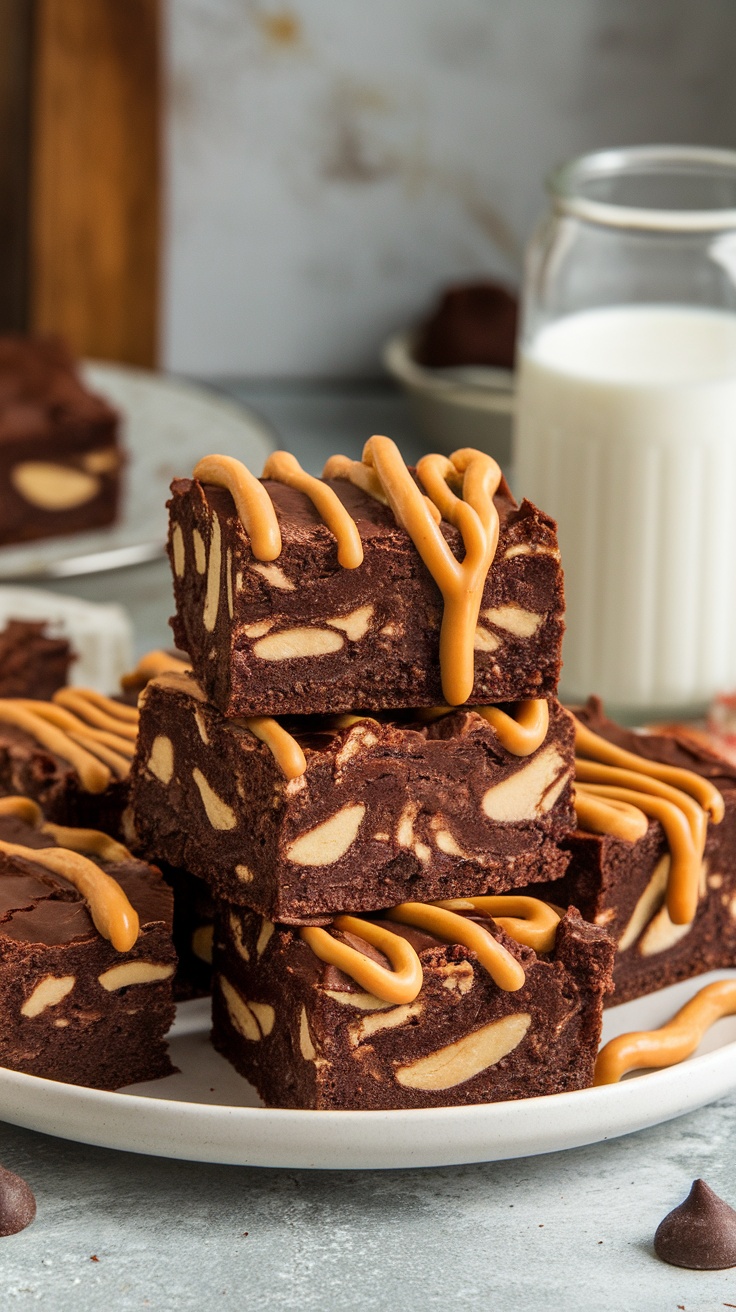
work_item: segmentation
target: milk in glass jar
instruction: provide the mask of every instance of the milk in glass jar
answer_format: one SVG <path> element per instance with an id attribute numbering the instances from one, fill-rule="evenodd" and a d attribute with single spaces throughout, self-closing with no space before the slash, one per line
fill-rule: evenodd
<path id="1" fill-rule="evenodd" d="M 687 147 L 644 147 L 595 153 L 564 166 L 550 181 L 551 210 L 538 229 L 528 256 L 519 362 L 519 390 L 515 445 L 516 487 L 558 520 L 568 607 L 562 691 L 572 701 L 599 692 L 612 712 L 632 718 L 700 710 L 715 692 L 736 686 L 736 153 Z"/>

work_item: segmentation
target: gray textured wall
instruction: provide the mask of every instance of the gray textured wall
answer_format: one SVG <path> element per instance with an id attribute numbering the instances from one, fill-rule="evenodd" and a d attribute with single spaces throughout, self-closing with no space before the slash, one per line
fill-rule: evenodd
<path id="1" fill-rule="evenodd" d="M 541 179 L 553 164 L 572 153 L 603 145 L 659 140 L 736 144 L 735 0 L 450 0 L 168 0 L 168 228 L 164 334 L 166 363 L 177 370 L 256 375 L 344 375 L 376 372 L 379 343 L 389 332 L 417 314 L 443 282 L 480 271 L 516 276 L 522 248 L 542 203 Z"/>

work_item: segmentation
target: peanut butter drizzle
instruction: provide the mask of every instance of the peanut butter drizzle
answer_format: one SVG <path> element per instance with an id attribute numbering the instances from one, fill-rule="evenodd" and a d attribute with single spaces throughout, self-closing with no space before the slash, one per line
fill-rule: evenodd
<path id="1" fill-rule="evenodd" d="M 336 538 L 338 547 L 338 562 L 343 568 L 353 569 L 361 565 L 363 560 L 363 547 L 356 524 L 334 491 L 326 483 L 303 470 L 294 456 L 284 451 L 277 451 L 266 460 L 261 479 L 268 479 L 282 483 L 304 493 L 312 502 L 321 518 Z"/>
<path id="2" fill-rule="evenodd" d="M 36 740 L 39 744 L 69 763 L 76 770 L 83 788 L 94 795 L 103 792 L 111 782 L 111 772 L 108 766 L 91 753 L 72 741 L 69 736 L 37 714 L 10 699 L 2 699 L 0 703 L 0 721 L 13 725 Z"/>
<path id="3" fill-rule="evenodd" d="M 165 672 L 176 672 L 185 673 L 191 671 L 191 667 L 188 663 L 178 659 L 162 649 L 155 649 L 143 655 L 134 669 L 121 678 L 121 688 L 125 691 L 135 689 L 140 684 L 146 684 L 152 679 Z"/>
<path id="4" fill-rule="evenodd" d="M 221 487 L 230 492 L 240 519 L 250 539 L 252 552 L 256 559 L 263 561 L 275 560 L 281 554 L 281 533 L 273 504 L 266 489 L 262 485 L 238 459 L 222 455 L 209 455 L 200 460 L 194 468 L 193 477 L 201 482 Z"/>
<path id="5" fill-rule="evenodd" d="M 125 777 L 129 770 L 131 761 L 135 751 L 135 743 L 107 730 L 98 729 L 89 725 L 66 709 L 53 703 L 24 701 L 20 704 L 43 720 L 53 725 L 68 735 L 69 739 L 77 743 L 107 764 L 121 777 Z"/>
<path id="6" fill-rule="evenodd" d="M 591 784 L 584 787 L 584 795 L 593 798 L 597 796 L 634 805 L 645 814 L 658 820 L 665 832 L 671 856 L 666 899 L 668 913 L 673 923 L 678 925 L 692 923 L 697 911 L 702 853 L 694 842 L 686 814 L 680 807 L 665 799 L 636 790 L 604 785 Z"/>
<path id="7" fill-rule="evenodd" d="M 362 463 L 374 469 L 397 521 L 406 530 L 441 592 L 445 603 L 440 635 L 440 662 L 443 694 L 450 705 L 464 704 L 471 695 L 474 682 L 474 639 L 486 577 L 495 555 L 500 523 L 493 499 L 501 480 L 501 470 L 492 458 L 472 449 L 456 451 L 450 459 L 436 454 L 424 457 L 417 465 L 417 475 L 443 518 L 460 530 L 465 550 L 463 562 L 456 560 L 394 442 L 384 436 L 373 436 L 365 445 Z M 451 482 L 461 487 L 463 500 L 449 487 Z M 331 475 L 335 467 L 328 461 L 324 473 Z"/>
<path id="8" fill-rule="evenodd" d="M 575 780 L 587 789 L 591 785 L 603 785 L 609 787 L 620 787 L 664 798 L 680 808 L 687 817 L 694 843 L 702 857 L 707 834 L 707 816 L 701 806 L 680 789 L 635 771 L 579 759 L 575 763 Z"/>
<path id="9" fill-rule="evenodd" d="M 303 775 L 307 767 L 305 754 L 296 739 L 273 718 L 263 716 L 232 719 L 232 723 L 249 731 L 269 748 L 287 780 Z M 196 682 L 185 674 L 171 669 L 151 679 L 141 695 L 141 705 L 145 701 L 149 688 L 156 687 L 182 693 L 206 704 L 206 698 Z"/>
<path id="10" fill-rule="evenodd" d="M 514 716 L 495 706 L 472 706 L 463 709 L 475 711 L 490 724 L 504 749 L 513 755 L 526 756 L 533 754 L 546 739 L 549 726 L 549 707 L 545 698 L 523 700 L 516 705 Z M 453 712 L 457 707 L 440 707 L 422 708 L 417 711 L 417 719 L 424 723 L 431 723 Z"/>
<path id="11" fill-rule="evenodd" d="M 138 713 L 136 708 L 118 703 L 91 690 L 78 688 L 62 688 L 53 694 L 52 699 L 54 703 L 82 716 L 90 725 L 113 732 L 123 738 L 130 738 L 135 745 L 138 729 Z"/>
<path id="12" fill-rule="evenodd" d="M 305 754 L 296 739 L 291 735 L 274 718 L 259 716 L 239 720 L 251 733 L 268 747 L 287 780 L 297 778 L 305 773 L 307 766 Z"/>
<path id="13" fill-rule="evenodd" d="M 378 475 L 362 461 L 355 461 L 341 455 L 334 455 L 328 459 L 323 470 L 323 478 L 342 479 L 348 481 L 382 504 L 389 506 L 389 502 Z M 424 500 L 430 514 L 437 525 L 441 523 L 442 516 L 438 508 L 426 494 Z"/>
<path id="14" fill-rule="evenodd" d="M 40 832 L 53 838 L 59 846 L 78 853 L 92 855 L 109 862 L 119 862 L 134 860 L 130 850 L 103 832 L 93 829 L 63 826 L 45 822 L 40 827 Z"/>
<path id="15" fill-rule="evenodd" d="M 501 990 L 513 992 L 522 988 L 525 982 L 525 972 L 520 964 L 503 945 L 477 923 L 441 906 L 434 904 L 427 905 L 414 902 L 407 902 L 390 909 L 385 913 L 388 919 L 423 929 L 445 941 L 460 944 L 474 951 L 480 962 Z"/>
<path id="16" fill-rule="evenodd" d="M 398 523 L 406 530 L 443 596 L 444 610 L 440 634 L 440 660 L 443 694 L 451 706 L 467 702 L 474 684 L 474 640 L 485 582 L 496 552 L 500 523 L 493 499 L 503 475 L 493 458 L 471 448 L 458 450 L 449 458 L 434 454 L 421 458 L 416 473 L 427 494 L 416 485 L 394 441 L 375 435 L 365 445 L 362 463 L 331 456 L 324 467 L 323 478 L 345 478 L 391 508 Z M 273 504 L 262 484 L 240 462 L 229 456 L 211 455 L 200 460 L 193 471 L 193 478 L 228 489 L 251 542 L 252 552 L 258 560 L 275 560 L 281 552 L 281 536 Z M 362 547 L 356 525 L 332 490 L 305 473 L 288 453 L 278 452 L 267 461 L 263 474 L 298 488 L 310 498 L 338 540 L 338 558 L 345 567 L 356 568 L 362 561 Z M 462 562 L 454 556 L 441 531 L 442 518 L 459 530 L 465 548 Z"/>
<path id="17" fill-rule="evenodd" d="M 62 848 L 35 849 L 0 840 L 0 851 L 42 866 L 61 876 L 75 887 L 87 901 L 91 917 L 98 932 L 111 943 L 117 952 L 127 952 L 135 945 L 139 932 L 139 917 L 119 884 L 98 866 L 79 853 Z"/>
<path id="18" fill-rule="evenodd" d="M 576 739 L 576 807 L 580 825 L 598 833 L 608 833 L 634 841 L 625 830 L 630 827 L 632 833 L 641 826 L 641 814 L 658 819 L 665 831 L 671 855 L 667 892 L 667 911 L 674 924 L 691 924 L 697 911 L 700 873 L 707 832 L 708 813 L 714 823 L 720 823 L 724 813 L 723 797 L 710 782 L 690 770 L 651 761 L 610 743 L 574 718 Z M 621 811 L 621 805 L 634 810 Z"/>
<path id="19" fill-rule="evenodd" d="M 627 1033 L 610 1041 L 599 1052 L 595 1066 L 594 1085 L 616 1083 L 623 1075 L 632 1070 L 665 1067 L 681 1062 L 695 1051 L 707 1030 L 719 1019 L 736 1013 L 736 980 L 720 980 L 705 986 L 664 1025 L 657 1030 Z"/>
<path id="20" fill-rule="evenodd" d="M 525 984 L 525 972 L 518 961 L 480 925 L 455 912 L 466 910 L 478 910 L 490 916 L 514 939 L 540 953 L 553 951 L 558 923 L 563 913 L 536 898 L 517 895 L 502 895 L 456 899 L 428 904 L 404 903 L 384 913 L 387 918 L 425 930 L 444 941 L 461 944 L 473 951 L 499 988 L 513 993 Z M 326 929 L 305 926 L 298 932 L 320 959 L 337 967 L 381 1000 L 392 1003 L 412 1002 L 421 990 L 423 976 L 419 956 L 411 945 L 384 927 L 355 916 L 337 916 Z M 349 932 L 379 948 L 389 959 L 394 967 L 392 972 L 369 959 L 359 951 L 332 938 L 328 930 L 333 928 Z"/>
<path id="21" fill-rule="evenodd" d="M 10 815 L 36 827 L 42 822 L 43 816 L 40 806 L 33 800 L 21 795 L 14 795 L 0 798 L 0 816 Z"/>
<path id="22" fill-rule="evenodd" d="M 416 998 L 422 988 L 423 974 L 418 954 L 407 941 L 386 928 L 350 915 L 339 915 L 331 923 L 331 927 L 360 937 L 385 954 L 394 970 L 388 970 L 356 949 L 333 938 L 326 930 L 315 927 L 302 927 L 298 932 L 319 959 L 342 970 L 368 991 L 384 1001 L 395 1003 L 408 1003 Z"/>
<path id="23" fill-rule="evenodd" d="M 488 915 L 516 941 L 532 948 L 538 953 L 550 953 L 554 948 L 557 929 L 561 916 L 551 905 L 537 898 L 520 895 L 483 895 L 475 897 L 452 899 L 434 903 L 434 906 L 456 912 L 475 909 Z"/>
<path id="24" fill-rule="evenodd" d="M 575 741 L 578 756 L 605 764 L 631 769 L 638 773 L 648 775 L 683 791 L 695 799 L 709 815 L 714 823 L 720 823 L 724 814 L 724 803 L 721 794 L 706 778 L 686 769 L 648 760 L 613 744 L 595 733 L 573 716 L 575 727 Z"/>
<path id="25" fill-rule="evenodd" d="M 519 703 L 512 717 L 497 707 L 473 707 L 492 727 L 501 744 L 510 754 L 523 757 L 533 754 L 540 747 L 547 737 L 549 725 L 549 707 L 546 699 L 528 699 Z"/>
<path id="26" fill-rule="evenodd" d="M 32 826 L 41 834 L 47 834 L 61 847 L 80 853 L 88 853 L 112 862 L 120 862 L 133 859 L 129 850 L 123 845 L 101 831 L 92 829 L 68 827 L 45 821 L 40 806 L 30 798 L 22 796 L 0 797 L 0 816 L 12 815 Z"/>
<path id="27" fill-rule="evenodd" d="M 638 807 L 609 798 L 587 794 L 583 788 L 575 787 L 574 802 L 579 827 L 588 832 L 611 836 L 633 843 L 638 841 L 646 834 L 648 827 L 648 818 Z"/>

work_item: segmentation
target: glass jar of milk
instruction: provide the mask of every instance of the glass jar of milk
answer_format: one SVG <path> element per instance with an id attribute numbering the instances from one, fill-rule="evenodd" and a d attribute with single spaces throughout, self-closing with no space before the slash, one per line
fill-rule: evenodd
<path id="1" fill-rule="evenodd" d="M 558 519 L 568 607 L 562 690 L 568 700 L 599 692 L 612 712 L 631 718 L 701 710 L 715 691 L 736 687 L 736 152 L 686 147 L 639 147 L 591 154 L 562 167 L 548 182 L 552 208 L 535 235 L 528 258 L 520 351 L 516 447 L 516 488 Z"/>

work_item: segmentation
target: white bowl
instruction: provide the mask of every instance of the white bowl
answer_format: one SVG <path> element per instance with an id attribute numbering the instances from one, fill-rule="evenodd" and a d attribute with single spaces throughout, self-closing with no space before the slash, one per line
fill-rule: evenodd
<path id="1" fill-rule="evenodd" d="M 505 471 L 509 469 L 515 402 L 515 377 L 512 371 L 481 366 L 468 366 L 449 369 L 431 369 L 417 363 L 412 354 L 416 332 L 404 331 L 391 336 L 383 348 L 383 361 L 388 372 L 405 388 L 418 426 L 431 448 L 448 453 L 464 447 L 475 447 L 493 456 Z"/>

